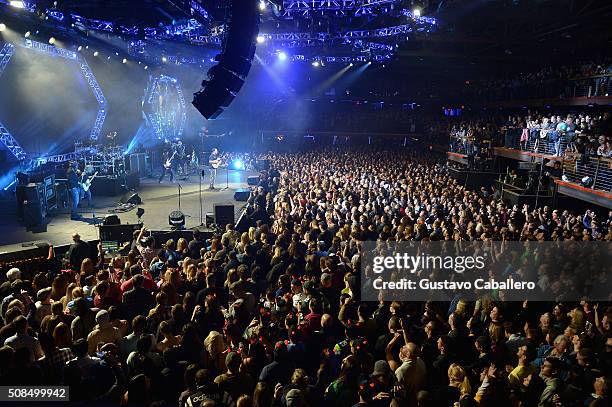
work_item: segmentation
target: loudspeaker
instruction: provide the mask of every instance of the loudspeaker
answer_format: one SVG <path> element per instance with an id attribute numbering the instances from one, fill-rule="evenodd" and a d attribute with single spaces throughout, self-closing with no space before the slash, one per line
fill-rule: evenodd
<path id="1" fill-rule="evenodd" d="M 32 226 L 36 226 L 41 224 L 46 215 L 43 204 L 39 199 L 35 201 L 28 201 L 24 206 L 24 217 L 23 215 L 25 225 L 30 227 Z"/>
<path id="2" fill-rule="evenodd" d="M 248 185 L 251 186 L 256 186 L 259 184 L 260 178 L 259 176 L 249 176 L 247 180 Z"/>
<path id="3" fill-rule="evenodd" d="M 234 224 L 235 221 L 234 216 L 234 204 L 221 204 L 215 203 L 213 206 L 214 219 L 214 223 L 220 227 L 224 228 L 228 224 Z"/>
<path id="4" fill-rule="evenodd" d="M 246 202 L 250 196 L 251 190 L 246 188 L 240 188 L 235 190 L 234 196 L 234 200 L 239 201 Z"/>
<path id="5" fill-rule="evenodd" d="M 142 204 L 142 201 L 138 194 L 139 193 L 131 192 L 133 191 L 128 191 L 121 197 L 120 201 L 122 204 L 129 203 L 134 205 L 138 205 Z"/>
<path id="6" fill-rule="evenodd" d="M 38 201 L 42 201 L 44 196 L 43 193 L 44 188 L 41 184 L 31 183 L 30 183 L 26 186 L 25 191 L 25 200 L 29 202 Z"/>
<path id="7" fill-rule="evenodd" d="M 259 29 L 259 3 L 252 0 L 234 0 L 230 2 L 229 17 L 225 22 L 226 33 L 223 52 L 215 58 L 220 63 L 210 68 L 207 73 L 208 80 L 202 81 L 202 90 L 194 94 L 193 106 L 207 119 L 211 120 L 216 118 L 223 112 L 223 108 L 229 106 L 244 83 L 244 79 L 248 75 L 255 52 L 255 42 Z"/>

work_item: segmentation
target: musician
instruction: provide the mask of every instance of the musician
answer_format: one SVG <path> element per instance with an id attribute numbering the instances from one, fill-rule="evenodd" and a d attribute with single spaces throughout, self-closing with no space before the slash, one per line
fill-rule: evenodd
<path id="1" fill-rule="evenodd" d="M 93 175 L 93 171 L 90 169 L 89 171 L 87 166 L 83 172 L 76 171 L 78 175 L 79 174 L 81 179 L 79 184 L 80 190 L 80 201 L 87 199 L 89 209 L 93 207 L 92 195 L 91 188 L 91 184 L 85 191 L 85 182 L 88 181 L 89 177 Z"/>
<path id="2" fill-rule="evenodd" d="M 75 162 L 70 162 L 67 172 L 68 188 L 70 194 L 71 200 L 71 220 L 77 220 L 81 218 L 77 212 L 81 194 L 80 193 L 81 190 L 80 185 L 80 177 L 78 173 L 78 164 Z"/>
<path id="3" fill-rule="evenodd" d="M 220 159 L 219 158 L 219 153 L 217 149 L 213 148 L 212 152 L 210 155 L 208 160 L 210 167 L 209 171 L 210 175 L 210 184 L 209 189 L 215 189 L 214 183 L 216 178 L 217 168 L 219 164 Z"/>
<path id="4" fill-rule="evenodd" d="M 176 145 L 174 146 L 176 153 L 176 167 L 174 168 L 178 167 L 178 168 L 182 174 L 186 174 L 185 167 L 186 161 L 185 146 L 182 142 L 181 140 L 178 140 Z"/>
<path id="5" fill-rule="evenodd" d="M 167 150 L 162 157 L 162 172 L 157 183 L 161 183 L 166 174 L 169 173 L 170 178 L 170 182 L 173 182 L 174 174 L 173 169 L 176 153 L 171 150 Z"/>

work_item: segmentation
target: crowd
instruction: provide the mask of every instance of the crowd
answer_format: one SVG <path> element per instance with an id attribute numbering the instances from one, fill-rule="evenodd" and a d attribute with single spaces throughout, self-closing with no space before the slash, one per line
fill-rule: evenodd
<path id="1" fill-rule="evenodd" d="M 529 111 L 525 114 L 512 114 L 504 118 L 500 116 L 492 117 L 454 120 L 446 123 L 446 131 L 450 138 L 450 147 L 451 151 L 467 154 L 473 153 L 477 146 L 484 141 L 490 141 L 497 145 L 556 156 L 562 156 L 566 153 L 578 153 L 587 156 L 612 157 L 612 119 L 609 112 L 590 114 L 586 112 L 570 113 L 549 113 Z"/>
<path id="2" fill-rule="evenodd" d="M 500 78 L 499 74 L 495 79 L 472 81 L 468 81 L 462 89 L 461 94 L 464 99 L 490 102 L 516 99 L 520 100 L 538 98 L 555 98 L 607 96 L 611 94 L 612 88 L 612 63 L 608 60 L 605 61 L 588 61 L 571 65 L 549 66 L 533 71 L 519 73 L 507 78 Z"/>
<path id="3" fill-rule="evenodd" d="M 506 301 L 503 291 L 471 301 L 460 298 L 447 302 L 361 302 L 360 246 L 363 241 L 507 240 L 552 241 L 612 241 L 612 215 L 589 210 L 584 213 L 505 205 L 494 190 L 469 191 L 452 179 L 439 161 L 427 152 L 414 150 L 376 151 L 338 149 L 272 156 L 272 167 L 249 198 L 249 229 L 241 234 L 231 224 L 208 241 L 195 231 L 192 240 L 157 242 L 144 228 L 135 235 L 128 256 L 107 258 L 101 246 L 91 247 L 76 235 L 63 267 L 52 259 L 31 276 L 16 267 L 2 274 L 0 347 L 0 382 L 4 385 L 70 385 L 70 399 L 88 404 L 151 406 L 374 406 L 608 406 L 612 357 L 611 309 L 607 303 L 577 298 L 556 303 Z M 551 266 L 538 272 L 566 293 L 575 288 Z M 610 273 L 604 273 L 599 285 L 610 288 Z"/>

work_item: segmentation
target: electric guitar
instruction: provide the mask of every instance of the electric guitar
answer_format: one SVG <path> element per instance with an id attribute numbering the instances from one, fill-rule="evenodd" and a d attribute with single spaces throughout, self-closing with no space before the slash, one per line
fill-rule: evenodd
<path id="1" fill-rule="evenodd" d="M 97 170 L 91 177 L 89 177 L 84 181 L 80 183 L 80 187 L 86 192 L 88 192 L 92 184 L 94 178 L 97 176 L 98 172 Z"/>
<path id="2" fill-rule="evenodd" d="M 172 162 L 174 158 L 177 153 L 176 150 L 172 155 L 164 164 L 164 168 L 166 169 L 170 169 L 172 166 Z"/>

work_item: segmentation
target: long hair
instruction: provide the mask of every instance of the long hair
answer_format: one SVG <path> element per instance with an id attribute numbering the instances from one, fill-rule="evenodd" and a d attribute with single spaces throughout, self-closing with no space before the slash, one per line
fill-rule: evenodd
<path id="1" fill-rule="evenodd" d="M 454 363 L 449 366 L 448 372 L 449 384 L 454 387 L 457 387 L 460 391 L 462 396 L 463 395 L 471 393 L 471 388 L 470 383 L 464 368 L 458 364 Z"/>

